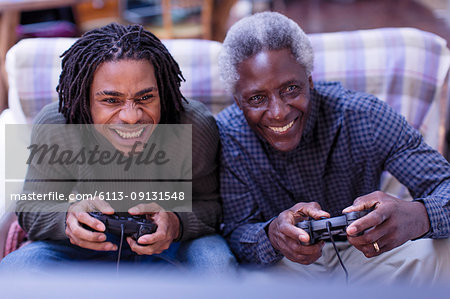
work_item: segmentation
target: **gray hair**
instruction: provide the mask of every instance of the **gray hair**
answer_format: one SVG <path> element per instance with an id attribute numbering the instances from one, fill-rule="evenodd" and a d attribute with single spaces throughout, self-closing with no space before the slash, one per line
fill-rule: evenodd
<path id="1" fill-rule="evenodd" d="M 310 76 L 313 69 L 313 64 L 314 58 L 312 46 L 310 40 L 298 24 L 281 14 L 274 12 L 262 12 L 242 19 L 233 25 L 229 30 L 223 43 L 223 48 L 219 56 L 219 62 L 220 77 L 224 85 L 226 90 L 233 93 L 235 85 L 239 78 L 237 67 L 239 63 L 264 50 L 269 50 L 290 49 L 298 63 L 304 67 L 308 76 Z"/>

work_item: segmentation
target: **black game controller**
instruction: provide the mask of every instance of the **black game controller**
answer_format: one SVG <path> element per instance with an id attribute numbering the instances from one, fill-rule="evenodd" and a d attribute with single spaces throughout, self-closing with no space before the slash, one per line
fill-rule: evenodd
<path id="1" fill-rule="evenodd" d="M 88 214 L 93 217 L 103 222 L 106 228 L 105 232 L 110 233 L 117 235 L 121 235 L 123 225 L 123 232 L 125 236 L 130 236 L 137 241 L 142 235 L 154 233 L 158 227 L 152 220 L 146 219 L 146 217 L 142 215 L 136 216 L 131 215 L 127 213 L 118 213 L 111 215 L 102 214 L 101 212 L 89 212 Z M 87 229 L 94 231 L 96 231 L 86 225 L 82 225 Z"/>
<path id="2" fill-rule="evenodd" d="M 341 216 L 330 218 L 326 218 L 318 220 L 308 220 L 297 223 L 296 226 L 302 229 L 308 233 L 310 237 L 310 241 L 309 244 L 316 244 L 320 240 L 330 240 L 331 238 L 329 231 L 328 233 L 327 223 L 330 222 L 330 232 L 335 240 L 335 236 L 338 240 L 344 240 L 347 238 L 346 229 L 349 225 L 358 219 L 366 215 L 374 209 L 368 209 L 370 210 L 358 211 L 354 212 L 346 213 Z"/>

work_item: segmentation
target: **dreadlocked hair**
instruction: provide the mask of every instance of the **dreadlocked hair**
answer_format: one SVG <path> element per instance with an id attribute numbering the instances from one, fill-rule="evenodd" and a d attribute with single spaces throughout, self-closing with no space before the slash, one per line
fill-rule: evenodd
<path id="1" fill-rule="evenodd" d="M 154 68 L 161 101 L 161 124 L 179 123 L 180 114 L 184 109 L 181 101 L 186 101 L 180 90 L 180 83 L 185 80 L 178 65 L 162 42 L 153 34 L 143 29 L 142 25 L 132 25 L 126 26 L 115 23 L 106 26 L 87 32 L 62 54 L 62 71 L 59 79 L 59 83 L 56 89 L 59 95 L 59 110 L 65 117 L 68 124 L 92 124 L 92 116 L 90 112 L 90 87 L 95 71 L 99 65 L 105 62 L 127 59 L 139 60 L 144 59 L 150 61 Z"/>

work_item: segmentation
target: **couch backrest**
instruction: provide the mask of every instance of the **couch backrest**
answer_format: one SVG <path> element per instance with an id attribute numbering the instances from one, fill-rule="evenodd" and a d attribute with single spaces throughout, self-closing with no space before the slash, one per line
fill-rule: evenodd
<path id="1" fill-rule="evenodd" d="M 309 35 L 315 51 L 315 69 L 313 73 L 314 80 L 340 81 L 347 88 L 374 94 L 391 105 L 394 109 L 404 115 L 409 122 L 422 133 L 427 143 L 443 153 L 445 142 L 445 123 L 448 118 L 449 102 L 448 86 L 450 63 L 450 51 L 447 47 L 445 40 L 433 34 L 410 28 L 385 28 L 357 31 L 315 34 Z M 76 40 L 72 38 L 37 38 L 22 40 L 9 50 L 6 63 L 10 88 L 9 93 L 9 111 L 12 116 L 7 118 L 17 123 L 30 123 L 43 105 L 57 100 L 56 88 L 60 71 L 60 55 Z M 166 40 L 164 42 L 179 64 L 186 80 L 180 88 L 186 97 L 201 100 L 215 113 L 232 103 L 232 97 L 225 92 L 219 79 L 217 60 L 221 45 L 217 42 L 201 40 Z M 385 180 L 381 189 L 402 197 L 407 195 L 407 191 L 396 182 L 390 178 Z"/>
<path id="2" fill-rule="evenodd" d="M 406 117 L 409 122 L 424 135 L 426 141 L 442 153 L 444 149 L 445 122 L 447 118 L 449 96 L 447 89 L 450 64 L 450 52 L 444 39 L 430 33 L 411 28 L 383 28 L 346 32 L 311 34 L 310 38 L 315 51 L 315 68 L 313 74 L 314 80 L 340 81 L 345 87 L 373 94 L 385 101 Z M 10 87 L 8 104 L 19 122 L 31 122 L 39 110 L 47 103 L 57 100 L 56 87 L 60 71 L 60 55 L 76 40 L 73 38 L 37 38 L 21 40 L 7 54 L 7 68 Z M 221 43 L 203 40 L 178 40 L 163 41 L 180 66 L 186 80 L 181 87 L 182 91 L 187 98 L 197 99 L 205 103 L 215 114 L 225 107 L 232 103 L 232 97 L 225 92 L 219 79 L 217 61 Z"/>

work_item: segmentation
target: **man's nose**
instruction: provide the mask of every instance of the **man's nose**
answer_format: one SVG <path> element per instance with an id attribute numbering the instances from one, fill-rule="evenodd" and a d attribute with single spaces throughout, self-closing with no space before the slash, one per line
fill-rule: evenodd
<path id="1" fill-rule="evenodd" d="M 142 109 L 133 103 L 126 103 L 122 108 L 119 113 L 119 117 L 122 122 L 129 124 L 134 124 L 138 122 L 141 119 L 142 115 Z"/>
<path id="2" fill-rule="evenodd" d="M 278 96 L 272 96 L 269 100 L 269 110 L 270 116 L 274 119 L 278 120 L 282 120 L 286 115 L 288 113 L 289 109 L 288 105 Z"/>

